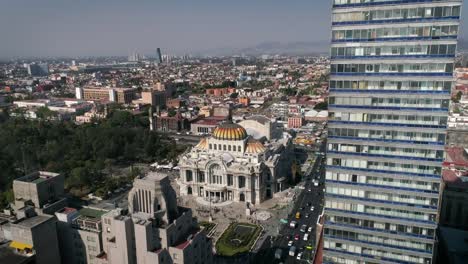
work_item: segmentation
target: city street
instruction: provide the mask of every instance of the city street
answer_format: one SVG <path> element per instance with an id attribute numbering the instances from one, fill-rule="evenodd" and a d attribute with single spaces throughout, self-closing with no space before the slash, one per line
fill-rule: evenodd
<path id="1" fill-rule="evenodd" d="M 312 165 L 304 176 L 303 182 L 304 188 L 296 199 L 292 210 L 287 219 L 288 223 L 283 225 L 278 236 L 265 241 L 256 255 L 254 263 L 296 263 L 300 262 L 296 258 L 299 252 L 303 253 L 302 257 L 300 261 L 306 263 L 312 260 L 312 255 L 315 251 L 316 227 L 317 220 L 322 211 L 323 203 L 323 199 L 325 159 L 324 155 L 317 155 L 314 165 Z M 294 256 L 289 256 L 290 247 L 288 243 L 293 240 L 292 244 L 296 249 Z M 279 247 L 282 251 L 282 255 L 281 259 L 275 259 L 275 252 Z M 326 145 L 324 142 L 320 148 L 321 153 L 325 152 Z M 296 228 L 290 227 L 291 221 L 296 221 Z M 301 232 L 301 226 L 306 225 L 306 232 Z M 314 186 L 315 179 L 319 182 L 319 186 Z M 308 240 L 303 240 L 305 234 L 308 234 Z M 296 218 L 296 212 L 300 212 L 300 217 Z M 306 248 L 308 245 L 314 248 L 311 250 Z M 310 226 L 313 229 L 308 232 Z"/>

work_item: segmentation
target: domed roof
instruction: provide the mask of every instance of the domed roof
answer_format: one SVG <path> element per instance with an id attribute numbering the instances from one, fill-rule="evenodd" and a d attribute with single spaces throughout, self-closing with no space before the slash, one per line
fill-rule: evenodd
<path id="1" fill-rule="evenodd" d="M 220 140 L 244 140 L 248 135 L 245 129 L 241 126 L 237 124 L 235 124 L 231 122 L 226 122 L 215 128 L 213 132 L 213 137 Z"/>
<path id="2" fill-rule="evenodd" d="M 255 153 L 253 154 L 263 153 L 266 149 L 263 145 L 263 144 L 256 140 L 249 140 L 249 142 L 247 144 L 246 151 L 244 152 L 249 153 Z"/>
<path id="3" fill-rule="evenodd" d="M 208 143 L 206 138 L 202 138 L 200 141 L 195 147 L 199 149 L 208 149 Z"/>

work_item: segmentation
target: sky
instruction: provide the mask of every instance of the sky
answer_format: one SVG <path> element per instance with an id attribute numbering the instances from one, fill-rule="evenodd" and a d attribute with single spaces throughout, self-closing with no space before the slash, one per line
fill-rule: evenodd
<path id="1" fill-rule="evenodd" d="M 59 56 L 108 56 L 117 55 L 125 56 L 135 51 L 144 54 L 152 54 L 157 47 L 161 47 L 166 53 L 188 54 L 209 51 L 215 49 L 230 49 L 251 47 L 266 42 L 328 41 L 330 37 L 330 18 L 331 0 L 132 0 L 0 0 L 0 58 L 23 57 L 34 56 L 38 57 Z M 463 26 L 461 36 L 468 36 L 468 27 Z M 463 11 L 463 16 L 468 15 L 466 7 Z"/>

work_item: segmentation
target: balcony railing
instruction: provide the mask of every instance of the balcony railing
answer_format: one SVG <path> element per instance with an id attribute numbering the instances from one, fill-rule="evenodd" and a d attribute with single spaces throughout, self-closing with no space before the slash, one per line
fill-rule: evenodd
<path id="1" fill-rule="evenodd" d="M 335 136 L 328 136 L 329 139 L 343 139 L 347 140 L 366 141 L 384 142 L 393 143 L 411 144 L 420 145 L 434 145 L 443 146 L 446 144 L 443 142 L 435 142 L 423 141 L 403 140 L 396 140 L 390 139 L 376 138 L 364 137 L 366 138 L 355 137 Z"/>
<path id="2" fill-rule="evenodd" d="M 429 239 L 433 240 L 433 237 L 422 235 L 415 234 L 411 233 L 394 231 L 382 229 L 378 229 L 361 226 L 343 224 L 335 223 L 330 221 L 326 221 L 324 226 L 335 226 L 344 227 L 348 228 L 365 230 L 391 234 L 394 235 L 404 236 L 416 238 Z"/>
<path id="3" fill-rule="evenodd" d="M 440 179 L 442 175 L 434 174 L 415 173 L 409 172 L 396 171 L 380 170 L 376 169 L 360 168 L 349 167 L 341 166 L 330 165 L 326 165 L 327 170 L 331 168 L 350 171 L 359 171 L 368 172 L 381 173 L 391 175 L 395 175 L 395 174 L 408 176 L 427 177 L 427 178 Z"/>
<path id="4" fill-rule="evenodd" d="M 399 246 L 388 244 L 374 242 L 361 240 L 346 238 L 329 235 L 324 234 L 324 237 L 327 238 L 336 239 L 346 241 L 348 241 L 376 246 L 378 246 L 392 248 L 401 250 L 417 252 L 422 253 L 432 254 L 432 252 L 433 251 L 414 248 L 410 248 L 401 246 Z"/>
<path id="5" fill-rule="evenodd" d="M 372 89 L 348 89 L 334 88 L 330 88 L 329 90 L 330 92 L 339 93 L 362 93 L 383 94 L 434 94 L 445 94 L 450 95 L 450 91 L 440 90 L 394 90 Z"/>
<path id="6" fill-rule="evenodd" d="M 440 193 L 437 191 L 429 190 L 419 189 L 404 187 L 397 187 L 385 185 L 381 185 L 365 183 L 347 182 L 331 180 L 326 180 L 326 182 L 338 184 L 342 185 L 355 186 L 369 187 L 373 188 L 384 189 L 394 191 L 403 191 L 416 192 L 421 193 L 434 194 L 438 195 Z"/>
<path id="7" fill-rule="evenodd" d="M 395 5 L 419 3 L 430 3 L 435 2 L 433 3 L 441 2 L 441 0 L 391 0 L 389 1 L 368 2 L 363 3 L 359 3 L 341 4 L 335 4 L 334 3 L 333 8 L 354 7 L 368 6 L 389 5 Z"/>
<path id="8" fill-rule="evenodd" d="M 328 123 L 331 124 L 347 124 L 354 125 L 375 126 L 382 126 L 397 127 L 401 127 L 422 128 L 428 128 L 443 129 L 447 129 L 447 125 L 427 125 L 413 124 L 393 123 L 370 122 L 363 122 L 349 121 L 345 121 L 329 120 Z"/>
<path id="9" fill-rule="evenodd" d="M 332 43 L 355 42 L 379 42 L 404 41 L 425 40 L 449 40 L 451 39 L 456 40 L 458 35 L 448 35 L 446 36 L 437 36 L 417 37 L 397 37 L 377 38 L 356 39 L 334 39 L 333 38 Z"/>
<path id="10" fill-rule="evenodd" d="M 324 197 L 331 197 L 339 199 L 360 201 L 365 202 L 369 202 L 379 204 L 394 205 L 392 206 L 406 207 L 424 209 L 434 210 L 436 212 L 438 208 L 438 206 L 425 205 L 410 203 L 397 202 L 393 201 L 374 199 L 367 198 L 342 195 L 326 193 Z"/>
<path id="11" fill-rule="evenodd" d="M 437 108 L 433 108 L 413 107 L 402 107 L 382 106 L 378 106 L 358 105 L 342 105 L 330 104 L 329 107 L 340 108 L 361 109 L 366 109 L 385 110 L 389 110 L 393 111 L 396 110 L 400 110 L 405 111 L 403 110 L 412 111 L 422 111 L 441 112 L 447 112 L 450 110 L 447 108 L 441 108 L 443 107 Z"/>
<path id="12" fill-rule="evenodd" d="M 449 72 L 426 72 L 414 73 L 392 72 L 386 72 L 370 73 L 360 72 L 362 73 L 346 72 L 335 73 L 331 72 L 329 76 L 386 76 L 407 77 L 436 77 L 453 76 L 453 73 Z"/>
<path id="13" fill-rule="evenodd" d="M 433 226 L 434 229 L 437 228 L 437 222 L 435 221 L 424 220 L 411 218 L 398 217 L 394 216 L 382 215 L 368 213 L 352 211 L 343 210 L 330 208 L 326 207 L 325 210 L 328 211 L 342 213 L 348 215 L 355 215 L 368 216 L 370 217 L 382 219 L 383 222 L 387 219 L 399 220 L 403 221 L 427 224 Z"/>
<path id="14" fill-rule="evenodd" d="M 412 58 L 410 59 L 419 58 L 454 58 L 456 54 L 446 54 L 442 55 L 438 54 L 431 55 L 428 54 L 424 55 L 365 55 L 361 56 L 351 55 L 347 56 L 345 55 L 341 56 L 339 55 L 335 56 L 331 56 L 332 61 L 333 60 L 346 59 L 399 59 Z"/>
<path id="15" fill-rule="evenodd" d="M 461 18 L 458 16 L 446 16 L 448 17 L 416 18 L 407 18 L 391 19 L 369 20 L 354 21 L 332 22 L 332 25 L 361 25 L 365 24 L 369 25 L 376 24 L 388 24 L 403 23 L 424 22 L 438 21 L 449 20 L 458 20 Z"/>
<path id="16" fill-rule="evenodd" d="M 422 161 L 439 162 L 441 163 L 445 160 L 442 158 L 425 158 L 421 157 L 405 156 L 394 155 L 380 154 L 359 153 L 354 152 L 334 151 L 329 150 L 328 152 L 327 150 L 327 154 L 333 154 L 351 156 L 371 157 L 380 158 L 400 159 L 407 160 L 415 160 Z"/>

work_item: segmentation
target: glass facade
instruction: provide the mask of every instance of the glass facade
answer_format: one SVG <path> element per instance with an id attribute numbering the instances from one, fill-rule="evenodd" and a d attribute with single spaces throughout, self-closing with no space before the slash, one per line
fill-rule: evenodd
<path id="1" fill-rule="evenodd" d="M 450 94 L 453 78 L 454 62 L 462 0 L 333 0 L 329 113 L 329 132 L 327 151 L 324 245 L 324 263 L 417 263 L 428 264 L 433 263 L 434 247 L 438 217 L 439 195 Z"/>

